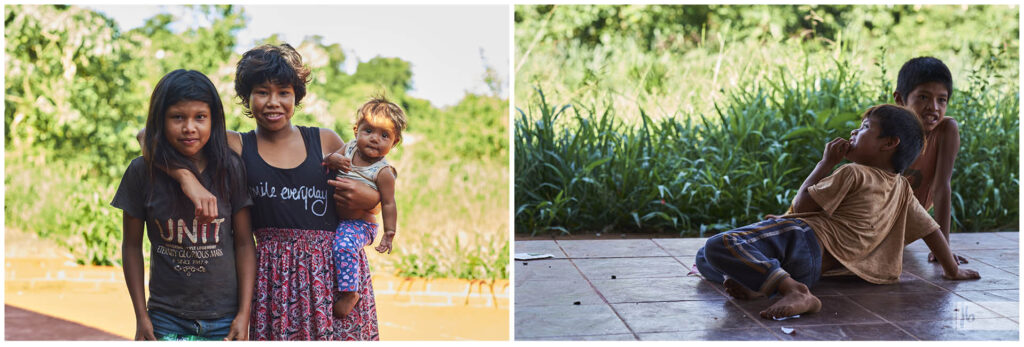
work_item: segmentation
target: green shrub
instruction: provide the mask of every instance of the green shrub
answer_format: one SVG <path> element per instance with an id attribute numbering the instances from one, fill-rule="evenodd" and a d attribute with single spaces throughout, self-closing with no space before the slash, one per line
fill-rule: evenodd
<path id="1" fill-rule="evenodd" d="M 875 89 L 858 82 L 863 79 L 841 60 L 823 72 L 796 78 L 780 70 L 779 77 L 734 93 L 710 115 L 697 114 L 654 121 L 640 108 L 640 124 L 626 125 L 608 108 L 599 109 L 590 105 L 551 106 L 542 91 L 537 91 L 538 99 L 516 119 L 515 156 L 516 231 L 525 233 L 595 231 L 610 229 L 645 232 L 676 231 L 688 236 L 702 236 L 707 232 L 726 230 L 756 221 L 768 213 L 784 213 L 804 178 L 819 160 L 825 144 L 834 137 L 846 137 L 859 121 L 860 114 L 877 101 Z M 954 210 L 960 230 L 986 230 L 1017 223 L 1017 95 L 979 93 L 971 89 L 955 92 L 965 98 L 948 112 L 961 121 L 962 147 L 954 182 Z"/>
<path id="2" fill-rule="evenodd" d="M 231 87 L 237 61 L 235 33 L 246 25 L 243 11 L 237 5 L 193 6 L 190 14 L 211 24 L 178 32 L 172 29 L 178 19 L 163 13 L 148 19 L 142 27 L 122 33 L 113 20 L 88 9 L 64 5 L 5 5 L 6 70 L 5 87 L 5 214 L 7 225 L 54 240 L 72 252 L 78 262 L 104 266 L 120 262 L 121 212 L 109 205 L 129 160 L 141 154 L 134 134 L 143 126 L 150 94 L 158 80 L 172 69 L 187 68 L 205 72 L 217 86 L 225 108 L 228 130 L 249 131 L 256 123 L 245 117 Z M 399 227 L 402 231 L 394 257 L 379 256 L 373 264 L 412 276 L 482 279 L 507 278 L 508 246 L 508 101 L 499 97 L 467 94 L 459 104 L 441 109 L 405 93 L 412 83 L 411 63 L 392 57 L 380 57 L 361 63 L 352 76 L 341 70 L 346 55 L 339 44 L 325 45 L 321 36 L 290 43 L 303 54 L 313 73 L 307 96 L 291 121 L 295 124 L 333 128 L 344 138 L 352 138 L 351 123 L 356 109 L 372 95 L 383 92 L 406 109 L 411 121 L 405 142 L 388 156 L 401 170 L 396 198 L 400 206 Z M 433 248 L 416 248 L 427 239 L 447 246 L 443 255 Z M 280 43 L 276 34 L 262 41 Z M 405 260 L 411 269 L 395 269 Z M 488 83 L 501 84 L 491 76 Z"/>

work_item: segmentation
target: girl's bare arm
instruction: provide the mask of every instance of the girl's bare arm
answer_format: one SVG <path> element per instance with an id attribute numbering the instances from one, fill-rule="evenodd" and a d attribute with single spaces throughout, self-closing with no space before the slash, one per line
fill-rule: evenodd
<path id="1" fill-rule="evenodd" d="M 171 177 L 180 184 L 184 193 L 195 206 L 195 215 L 200 224 L 208 224 L 218 217 L 217 202 L 216 197 L 200 183 L 197 177 L 189 170 L 181 168 L 167 171 L 165 168 L 158 168 L 165 171 Z M 240 133 L 228 130 L 227 135 L 229 148 L 237 154 L 241 153 L 242 146 Z M 137 133 L 137 139 L 140 143 L 140 147 L 144 147 L 144 141 L 145 127 Z"/>
<path id="2" fill-rule="evenodd" d="M 397 215 L 397 206 L 395 200 L 395 177 L 391 170 L 384 169 L 379 172 L 377 179 L 377 183 L 380 194 L 383 219 L 384 234 L 376 250 L 382 253 L 390 253 L 392 249 L 392 241 L 396 233 Z"/>
<path id="3" fill-rule="evenodd" d="M 345 143 L 335 131 L 325 128 L 319 128 L 320 132 L 321 144 L 323 156 L 326 160 L 331 153 L 339 153 L 344 147 Z"/>
<path id="4" fill-rule="evenodd" d="M 248 340 L 249 319 L 251 311 L 251 304 L 254 290 L 256 269 L 255 244 L 252 233 L 251 224 L 250 207 L 239 209 L 232 217 L 236 267 L 238 286 L 238 310 L 236 316 L 232 322 L 229 333 L 224 340 Z"/>
<path id="5" fill-rule="evenodd" d="M 153 330 L 153 326 L 147 311 L 144 284 L 144 269 L 142 248 L 144 232 L 144 221 L 133 217 L 122 211 L 124 237 L 122 243 L 122 257 L 123 271 L 127 286 L 136 318 L 136 331 L 135 340 L 156 340 Z"/>

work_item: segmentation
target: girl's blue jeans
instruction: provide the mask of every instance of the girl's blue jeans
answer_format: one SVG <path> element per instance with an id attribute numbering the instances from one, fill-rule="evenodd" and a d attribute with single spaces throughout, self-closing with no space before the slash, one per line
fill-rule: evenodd
<path id="1" fill-rule="evenodd" d="M 731 278 L 751 290 L 770 295 L 774 293 L 779 282 L 787 276 L 810 287 L 814 285 L 820 277 L 821 263 L 821 250 L 812 228 L 799 219 L 770 219 L 718 234 L 708 239 L 704 247 L 698 250 L 696 257 L 696 264 L 699 271 L 707 280 L 722 284 L 726 278 Z"/>
<path id="2" fill-rule="evenodd" d="M 205 320 L 198 320 L 182 318 L 160 310 L 153 309 L 148 311 L 153 326 L 155 338 L 160 339 L 167 335 L 174 334 L 180 336 L 196 336 L 204 339 L 215 340 L 223 340 L 229 333 L 231 324 L 235 315 L 230 315 L 220 318 Z"/>

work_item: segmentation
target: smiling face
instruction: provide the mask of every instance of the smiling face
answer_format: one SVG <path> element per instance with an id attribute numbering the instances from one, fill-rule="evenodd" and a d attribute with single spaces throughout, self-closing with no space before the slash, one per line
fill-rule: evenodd
<path id="1" fill-rule="evenodd" d="M 165 113 L 164 130 L 166 139 L 178 152 L 194 161 L 201 169 L 205 157 L 202 150 L 210 138 L 212 124 L 210 106 L 205 102 L 190 100 L 185 100 L 168 107 Z"/>
<path id="2" fill-rule="evenodd" d="M 365 159 L 370 160 L 376 160 L 384 157 L 394 146 L 396 138 L 394 130 L 394 125 L 389 121 L 379 117 L 368 117 L 363 119 L 355 129 L 356 145 L 358 153 Z"/>
<path id="3" fill-rule="evenodd" d="M 293 115 L 295 103 L 295 94 L 291 85 L 278 85 L 268 81 L 257 85 L 253 88 L 250 97 L 250 109 L 254 118 L 256 119 L 258 127 L 268 130 L 279 130 L 290 126 L 290 120 Z"/>
<path id="4" fill-rule="evenodd" d="M 924 129 L 926 133 L 930 132 L 935 129 L 939 122 L 945 115 L 949 94 L 947 89 L 942 83 L 936 82 L 927 82 L 919 85 L 915 88 L 904 98 L 899 98 L 897 102 L 906 107 L 914 111 L 922 122 Z"/>

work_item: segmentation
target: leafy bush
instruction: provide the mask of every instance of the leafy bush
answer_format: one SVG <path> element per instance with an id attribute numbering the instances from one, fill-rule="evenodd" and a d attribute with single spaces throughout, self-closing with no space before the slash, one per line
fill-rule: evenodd
<path id="1" fill-rule="evenodd" d="M 898 63 L 920 55 L 938 56 L 953 70 L 956 90 L 947 113 L 961 124 L 961 150 L 952 176 L 954 224 L 960 230 L 974 231 L 1017 226 L 1018 206 L 1019 12 L 1016 6 L 701 5 L 687 6 L 591 5 L 519 5 L 515 12 L 516 65 L 515 174 L 515 222 L 517 233 L 580 232 L 620 229 L 628 231 L 678 231 L 687 236 L 753 222 L 765 213 L 782 213 L 830 138 L 847 135 L 867 106 L 891 102 Z"/>
<path id="2" fill-rule="evenodd" d="M 129 160 L 141 154 L 135 136 L 146 120 L 149 96 L 161 76 L 174 69 L 183 68 L 204 72 L 214 82 L 225 106 L 228 130 L 249 131 L 255 123 L 244 116 L 233 89 L 236 32 L 245 26 L 244 12 L 237 5 L 192 6 L 192 15 L 204 17 L 211 25 L 175 32 L 171 30 L 177 19 L 162 13 L 146 20 L 143 26 L 123 33 L 109 17 L 79 7 L 59 5 L 5 5 L 6 71 L 5 85 L 6 213 L 7 224 L 54 240 L 70 250 L 81 263 L 109 265 L 120 262 L 121 213 L 109 204 Z M 372 261 L 396 273 L 404 258 L 428 259 L 431 263 L 403 273 L 428 277 L 451 276 L 480 279 L 508 278 L 507 268 L 495 265 L 507 261 L 507 216 L 508 196 L 507 100 L 491 96 L 469 95 L 459 104 L 442 110 L 405 93 L 411 84 L 411 63 L 397 58 L 379 57 L 360 64 L 352 76 L 339 69 L 346 56 L 339 44 L 327 45 L 317 36 L 293 43 L 313 72 L 306 98 L 292 120 L 294 124 L 333 128 L 344 138 L 352 138 L 352 115 L 371 95 L 383 92 L 406 109 L 411 120 L 406 142 L 388 157 L 401 170 L 397 197 L 400 207 L 399 228 L 406 231 L 396 246 L 396 257 L 377 257 Z M 436 249 L 414 247 L 429 236 L 433 242 L 457 243 L 458 258 L 435 256 Z M 263 42 L 280 43 L 275 35 Z M 449 210 L 437 208 L 441 201 Z"/>
<path id="3" fill-rule="evenodd" d="M 793 79 L 782 72 L 777 79 L 736 92 L 710 116 L 699 114 L 654 121 L 640 108 L 641 123 L 632 127 L 617 119 L 607 107 L 601 110 L 589 105 L 551 106 L 541 90 L 538 101 L 516 119 L 515 156 L 516 231 L 529 233 L 591 231 L 610 229 L 633 231 L 679 231 L 682 235 L 703 236 L 706 232 L 728 230 L 760 219 L 764 214 L 785 212 L 801 183 L 820 157 L 825 143 L 835 137 L 847 137 L 848 131 L 856 127 L 861 113 L 877 101 L 871 88 L 859 82 L 862 78 L 843 62 L 837 62 L 833 68 L 818 74 Z M 962 148 L 954 178 L 954 212 L 959 230 L 984 230 L 1017 224 L 1017 95 L 994 95 L 959 89 L 954 95 L 974 95 L 948 111 L 961 121 Z"/>

